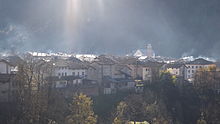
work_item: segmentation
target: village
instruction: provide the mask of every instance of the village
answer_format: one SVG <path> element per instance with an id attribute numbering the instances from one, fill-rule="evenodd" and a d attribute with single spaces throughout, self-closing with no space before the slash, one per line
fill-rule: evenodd
<path id="1" fill-rule="evenodd" d="M 0 0 L 0 124 L 220 124 L 220 34 L 220 0 L 103 0 Z"/>
<path id="2" fill-rule="evenodd" d="M 19 68 L 18 69 L 19 64 L 23 62 L 32 63 L 39 67 L 44 80 L 51 82 L 54 89 L 62 90 L 68 98 L 74 92 L 81 92 L 86 94 L 89 96 L 97 96 L 101 94 L 114 94 L 120 91 L 129 91 L 139 93 L 143 92 L 145 85 L 153 83 L 159 80 L 162 72 L 169 72 L 175 79 L 176 83 L 183 85 L 193 85 L 194 75 L 203 68 L 214 68 L 218 71 L 215 71 L 216 79 L 220 79 L 219 64 L 216 62 L 208 61 L 202 58 L 198 58 L 192 61 L 183 59 L 157 58 L 156 57 L 151 45 L 149 44 L 146 50 L 146 56 L 142 56 L 140 49 L 132 56 L 124 56 L 102 55 L 97 56 L 88 54 L 82 55 L 55 54 L 51 54 L 32 52 L 24 53 L 23 58 L 16 55 L 12 56 L 5 56 L 1 58 L 0 65 L 0 102 L 9 102 L 14 99 L 13 97 L 16 92 L 17 87 L 16 82 L 12 79 L 15 78 Z M 220 92 L 220 85 L 215 85 L 214 89 L 216 92 Z"/>

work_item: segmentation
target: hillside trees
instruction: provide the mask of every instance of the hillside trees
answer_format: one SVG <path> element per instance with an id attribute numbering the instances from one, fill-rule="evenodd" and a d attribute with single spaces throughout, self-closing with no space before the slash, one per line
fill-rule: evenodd
<path id="1" fill-rule="evenodd" d="M 72 103 L 69 108 L 70 112 L 70 116 L 69 114 L 66 118 L 66 123 L 69 124 L 96 124 L 97 122 L 97 116 L 94 114 L 92 106 L 93 106 L 93 102 L 90 97 L 88 97 L 85 95 L 81 93 L 79 94 L 80 95 L 76 94 L 73 96 L 73 100 Z"/>
<path id="2" fill-rule="evenodd" d="M 115 115 L 115 117 L 113 121 L 113 124 L 124 124 L 128 122 L 128 120 L 125 116 L 127 111 L 127 104 L 124 102 L 120 102 L 117 107 L 116 110 L 114 117 Z"/>
<path id="3" fill-rule="evenodd" d="M 142 122 L 146 121 L 154 123 L 159 123 L 166 124 L 166 122 L 168 123 L 169 121 L 165 105 L 164 104 L 164 103 L 156 101 L 155 97 L 151 94 L 148 91 L 148 94 L 140 95 L 142 94 L 136 94 L 130 95 L 127 97 L 121 102 L 120 102 L 116 108 L 113 121 L 113 124 L 122 124 L 126 123 L 130 121 L 137 122 L 137 121 Z"/>
<path id="4" fill-rule="evenodd" d="M 53 86 L 52 82 L 48 81 L 45 80 L 45 77 L 51 75 L 52 71 L 52 65 L 47 63 L 46 62 L 41 60 L 37 61 L 35 61 L 31 58 L 26 58 L 25 61 L 18 66 L 18 71 L 16 75 L 17 91 L 16 95 L 17 99 L 17 110 L 14 121 L 16 122 L 12 122 L 10 123 L 31 124 L 47 124 L 49 120 L 53 119 L 53 121 L 62 121 L 65 119 L 59 118 L 58 119 L 59 114 L 63 114 L 61 113 L 57 112 L 56 113 L 57 110 L 62 108 L 63 109 L 58 111 L 66 111 L 65 108 L 65 101 L 61 96 L 59 97 L 60 94 L 54 90 L 53 91 Z"/>
<path id="5" fill-rule="evenodd" d="M 194 87 L 200 99 L 201 105 L 202 105 L 200 111 L 202 114 L 203 112 L 204 120 L 205 121 L 207 121 L 207 123 L 218 124 L 220 121 L 220 110 L 218 106 L 220 105 L 220 96 L 217 91 L 220 87 L 220 81 L 219 83 L 220 77 L 220 72 L 215 69 L 217 68 L 213 67 L 208 67 L 210 68 L 202 68 L 197 71 L 195 75 Z"/>
<path id="6" fill-rule="evenodd" d="M 44 119 L 45 116 L 43 116 L 46 111 L 48 106 L 47 102 L 48 96 L 48 89 L 46 88 L 42 88 L 43 84 L 45 83 L 44 80 L 44 71 L 46 71 L 41 64 L 33 62 L 34 61 L 30 60 L 24 62 L 19 65 L 18 70 L 16 77 L 16 81 L 18 84 L 18 102 L 20 117 L 18 118 L 20 123 L 24 124 L 29 123 L 35 123 L 33 124 L 43 123 Z"/>

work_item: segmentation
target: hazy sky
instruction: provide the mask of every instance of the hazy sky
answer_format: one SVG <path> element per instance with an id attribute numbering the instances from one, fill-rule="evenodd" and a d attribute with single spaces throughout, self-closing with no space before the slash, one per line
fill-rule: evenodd
<path id="1" fill-rule="evenodd" d="M 27 50 L 48 51 L 65 51 L 70 52 L 93 53 L 117 54 L 121 55 L 130 53 L 137 49 L 143 49 L 147 43 L 151 43 L 157 55 L 180 57 L 183 55 L 206 56 L 215 56 L 220 58 L 220 1 L 218 0 L 0 0 L 0 49 L 2 50 L 15 49 L 21 51 Z"/>

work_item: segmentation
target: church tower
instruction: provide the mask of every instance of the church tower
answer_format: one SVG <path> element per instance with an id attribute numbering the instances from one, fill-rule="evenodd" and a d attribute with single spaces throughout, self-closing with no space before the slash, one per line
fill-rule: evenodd
<path id="1" fill-rule="evenodd" d="M 155 57 L 155 54 L 152 48 L 152 45 L 150 44 L 149 43 L 146 47 L 147 51 L 147 55 L 146 53 L 147 57 L 151 58 Z"/>

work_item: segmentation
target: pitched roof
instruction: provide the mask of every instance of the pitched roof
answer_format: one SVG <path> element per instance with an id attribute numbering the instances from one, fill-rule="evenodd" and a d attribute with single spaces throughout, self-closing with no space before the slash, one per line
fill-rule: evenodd
<path id="1" fill-rule="evenodd" d="M 82 63 L 84 62 L 78 63 L 80 62 L 75 62 L 68 60 L 58 59 L 60 60 L 57 60 L 53 62 L 56 68 L 57 67 L 67 67 L 71 69 L 86 69 L 89 67 L 85 64 Z"/>
<path id="2" fill-rule="evenodd" d="M 180 67 L 184 66 L 184 64 L 174 63 L 173 64 L 169 64 L 165 65 L 167 69 L 168 68 L 182 68 Z"/>
<path id="3" fill-rule="evenodd" d="M 193 61 L 187 63 L 187 64 L 200 65 L 206 65 L 215 64 L 213 62 L 205 60 L 205 59 L 200 58 L 198 59 L 197 59 Z"/>
<path id="4" fill-rule="evenodd" d="M 23 62 L 23 61 L 20 57 L 15 55 L 16 56 L 9 56 L 5 58 L 8 62 L 9 62 L 14 66 L 16 66 Z"/>
<path id="5" fill-rule="evenodd" d="M 13 66 L 13 64 L 12 64 L 6 60 L 2 59 L 0 59 L 0 63 L 1 62 L 5 63 L 11 66 Z"/>
<path id="6" fill-rule="evenodd" d="M 117 58 L 118 62 L 124 64 L 133 64 L 137 63 L 138 59 L 139 58 L 133 57 L 120 57 L 122 58 Z"/>
<path id="7" fill-rule="evenodd" d="M 116 62 L 116 60 L 114 60 L 111 58 L 104 55 L 100 55 L 102 56 L 97 57 L 94 62 L 95 62 L 101 65 L 114 65 Z"/>
<path id="8" fill-rule="evenodd" d="M 149 67 L 160 67 L 164 65 L 164 63 L 156 62 L 157 61 L 153 61 L 147 60 L 149 61 L 138 61 L 138 63 L 136 64 Z"/>
<path id="9" fill-rule="evenodd" d="M 74 62 L 82 63 L 80 62 L 83 62 L 79 59 L 73 56 L 72 56 L 67 59 Z"/>

